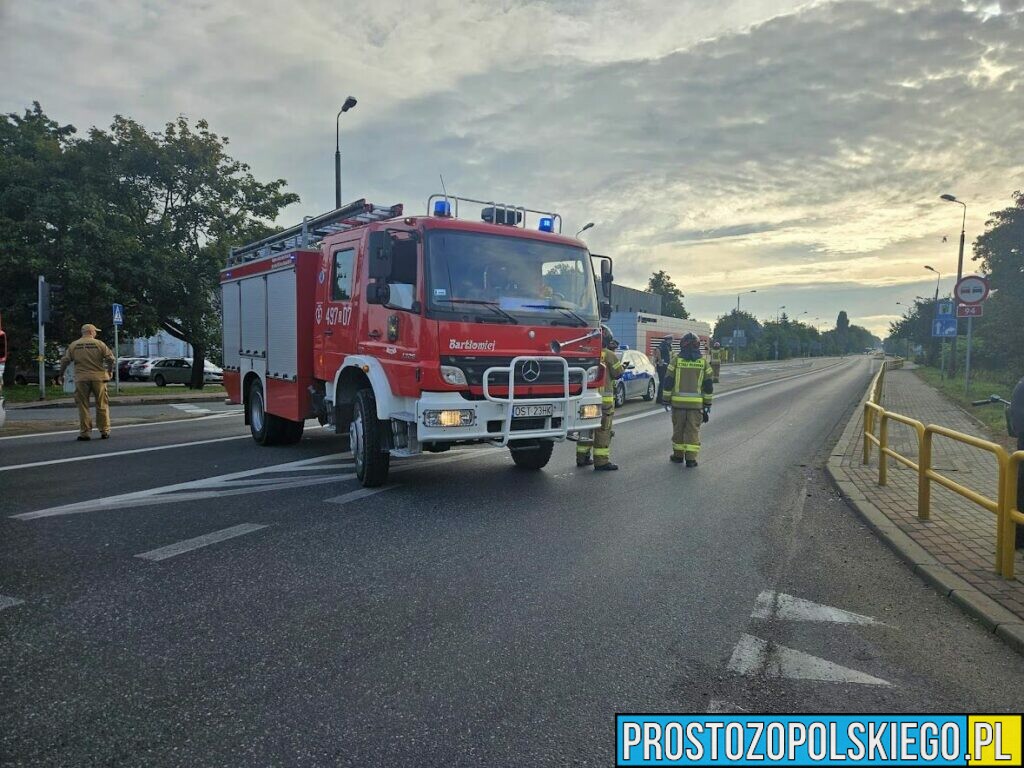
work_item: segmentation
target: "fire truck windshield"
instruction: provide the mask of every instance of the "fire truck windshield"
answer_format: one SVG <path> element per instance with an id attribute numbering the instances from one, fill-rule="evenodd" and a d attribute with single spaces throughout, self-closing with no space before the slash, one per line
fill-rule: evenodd
<path id="1" fill-rule="evenodd" d="M 506 322 L 510 314 L 517 322 L 573 326 L 596 325 L 598 321 L 596 286 L 589 253 L 583 248 L 523 238 L 467 232 L 435 231 L 427 233 L 426 246 L 428 285 L 428 305 L 431 316 L 453 318 L 473 314 L 481 322 Z M 482 305 L 498 308 L 502 313 L 487 312 Z"/>

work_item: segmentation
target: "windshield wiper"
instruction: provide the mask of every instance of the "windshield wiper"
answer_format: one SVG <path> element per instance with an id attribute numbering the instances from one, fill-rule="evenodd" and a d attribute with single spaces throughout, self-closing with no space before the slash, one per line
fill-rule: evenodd
<path id="1" fill-rule="evenodd" d="M 491 310 L 498 316 L 504 318 L 505 322 L 513 324 L 519 324 L 516 318 L 501 308 L 497 302 L 485 300 L 463 299 L 437 299 L 435 300 L 442 303 L 457 304 L 462 304 L 484 306 Z"/>
<path id="2" fill-rule="evenodd" d="M 535 305 L 523 305 L 523 308 L 538 309 L 556 309 L 566 313 L 566 317 L 570 317 L 576 321 L 573 327 L 585 327 L 591 324 L 577 313 L 568 307 L 562 305 L 540 304 Z"/>

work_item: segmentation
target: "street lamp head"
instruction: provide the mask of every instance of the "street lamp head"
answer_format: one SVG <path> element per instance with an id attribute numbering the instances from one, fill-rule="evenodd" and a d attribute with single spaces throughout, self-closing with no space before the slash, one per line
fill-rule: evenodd
<path id="1" fill-rule="evenodd" d="M 950 194 L 941 194 L 940 199 L 951 202 L 959 202 L 956 197 Z"/>
<path id="2" fill-rule="evenodd" d="M 589 222 L 584 225 L 581 229 L 577 231 L 576 235 L 577 237 L 583 232 L 595 226 L 595 222 Z"/>
<path id="3" fill-rule="evenodd" d="M 938 271 L 931 266 L 925 264 L 924 268 L 937 274 L 939 274 Z"/>
<path id="4" fill-rule="evenodd" d="M 341 111 L 343 113 L 348 111 L 353 108 L 357 105 L 357 101 L 353 96 L 348 96 L 342 106 Z"/>

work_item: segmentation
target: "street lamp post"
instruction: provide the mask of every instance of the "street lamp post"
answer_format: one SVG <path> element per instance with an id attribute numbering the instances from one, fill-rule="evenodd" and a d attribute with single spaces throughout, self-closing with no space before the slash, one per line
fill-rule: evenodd
<path id="1" fill-rule="evenodd" d="M 340 116 L 356 106 L 357 101 L 353 96 L 348 96 L 336 116 L 336 141 L 335 164 L 335 205 L 336 209 L 341 208 L 341 182 L 340 178 L 341 174 L 340 137 Z"/>
<path id="2" fill-rule="evenodd" d="M 961 205 L 963 209 L 962 224 L 959 243 L 958 263 L 957 272 L 957 284 L 962 279 L 963 273 L 963 265 L 965 242 L 966 204 L 951 194 L 942 194 L 939 199 L 949 202 L 955 203 Z M 958 334 L 959 330 L 958 324 L 960 320 L 956 319 L 957 327 L 957 335 L 952 338 L 952 351 L 950 359 L 950 374 L 954 372 L 956 367 Z M 953 306 L 958 307 L 959 302 L 955 301 Z"/>
<path id="3" fill-rule="evenodd" d="M 740 300 L 741 296 L 745 293 L 756 293 L 757 291 L 756 289 L 752 289 L 747 291 L 743 292 L 737 294 L 737 301 L 736 312 L 739 313 L 740 309 Z"/>
<path id="4" fill-rule="evenodd" d="M 581 233 L 595 226 L 595 222 L 589 222 L 576 232 L 577 239 Z"/>

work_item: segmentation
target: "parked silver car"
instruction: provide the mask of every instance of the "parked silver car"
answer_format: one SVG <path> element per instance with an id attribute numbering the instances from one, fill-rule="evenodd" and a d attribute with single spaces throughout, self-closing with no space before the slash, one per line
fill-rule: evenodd
<path id="1" fill-rule="evenodd" d="M 152 358 L 141 358 L 129 367 L 129 376 L 133 379 L 139 381 L 145 381 L 150 380 L 150 373 L 153 365 L 163 360 L 165 358 L 156 357 Z"/>
<path id="2" fill-rule="evenodd" d="M 152 365 L 148 377 L 158 386 L 165 386 L 169 384 L 190 384 L 192 376 L 192 368 L 193 362 L 191 358 L 165 358 Z M 224 374 L 220 368 L 207 361 L 204 367 L 204 383 L 222 383 Z"/>
<path id="3" fill-rule="evenodd" d="M 616 382 L 615 395 L 616 408 L 622 406 L 628 399 L 641 397 L 646 401 L 654 400 L 657 394 L 658 386 L 656 368 L 650 359 L 643 353 L 636 350 L 625 349 L 619 352 L 624 368 L 623 376 Z"/>

